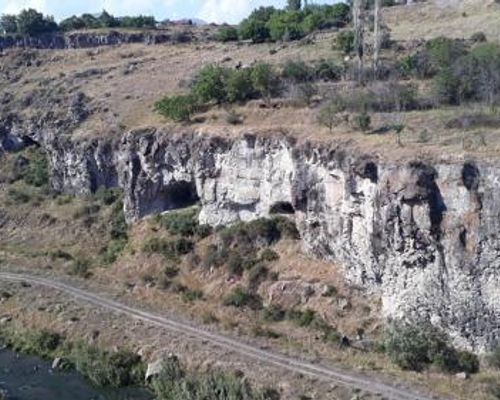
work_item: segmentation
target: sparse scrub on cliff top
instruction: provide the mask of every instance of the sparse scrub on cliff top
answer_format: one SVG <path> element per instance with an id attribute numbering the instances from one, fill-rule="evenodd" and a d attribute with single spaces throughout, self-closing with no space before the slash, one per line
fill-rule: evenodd
<path id="1" fill-rule="evenodd" d="M 155 104 L 155 109 L 163 116 L 176 122 L 186 122 L 190 121 L 192 116 L 199 108 L 197 97 L 190 94 L 188 95 L 178 95 L 164 98 Z"/>

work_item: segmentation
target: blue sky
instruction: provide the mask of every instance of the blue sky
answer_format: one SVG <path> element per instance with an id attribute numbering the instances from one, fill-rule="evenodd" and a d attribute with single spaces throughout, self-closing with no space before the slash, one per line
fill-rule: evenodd
<path id="1" fill-rule="evenodd" d="M 159 20 L 165 19 L 192 18 L 200 18 L 210 22 L 222 22 L 237 23 L 253 9 L 263 5 L 273 5 L 277 7 L 283 7 L 287 0 L 0 0 L 0 13 L 15 13 L 24 8 L 34 8 L 47 14 L 53 15 L 57 20 L 75 14 L 81 14 L 87 12 L 98 12 L 104 9 L 117 16 L 142 14 L 153 15 Z M 318 3 L 334 3 L 339 0 L 317 0 Z"/>

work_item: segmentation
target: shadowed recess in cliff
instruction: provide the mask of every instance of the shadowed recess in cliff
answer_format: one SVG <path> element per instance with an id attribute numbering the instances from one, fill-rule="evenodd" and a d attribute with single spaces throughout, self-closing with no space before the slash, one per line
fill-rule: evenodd
<path id="1" fill-rule="evenodd" d="M 467 162 L 463 165 L 462 172 L 462 181 L 467 190 L 476 192 L 478 190 L 480 182 L 480 174 L 479 170 L 476 165 L 472 162 Z"/>

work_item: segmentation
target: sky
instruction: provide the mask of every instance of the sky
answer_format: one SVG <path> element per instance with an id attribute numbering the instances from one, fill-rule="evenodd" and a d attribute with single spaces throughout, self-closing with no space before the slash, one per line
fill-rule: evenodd
<path id="1" fill-rule="evenodd" d="M 100 12 L 104 9 L 116 16 L 129 15 L 153 15 L 159 20 L 189 18 L 199 18 L 209 22 L 223 23 L 221 22 L 237 23 L 251 12 L 255 7 L 272 5 L 281 8 L 286 4 L 286 0 L 0 0 L 0 14 L 8 13 L 9 14 L 16 13 L 25 8 L 33 8 L 45 14 L 53 15 L 58 20 L 76 14 Z M 320 0 L 316 2 L 332 4 L 339 0 Z"/>

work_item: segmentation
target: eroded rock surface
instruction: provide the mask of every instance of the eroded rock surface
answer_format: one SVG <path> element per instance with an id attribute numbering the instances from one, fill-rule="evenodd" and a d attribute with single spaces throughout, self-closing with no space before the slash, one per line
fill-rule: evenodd
<path id="1" fill-rule="evenodd" d="M 500 165 L 472 160 L 464 163 L 388 162 L 332 144 L 299 144 L 284 136 L 263 137 L 254 135 L 231 139 L 187 133 L 174 133 L 144 130 L 127 133 L 120 138 L 76 142 L 66 135 L 30 136 L 47 148 L 52 167 L 52 183 L 55 189 L 76 194 L 90 193 L 100 186 L 124 188 L 126 217 L 130 222 L 155 213 L 201 203 L 200 221 L 215 226 L 250 220 L 275 214 L 285 214 L 296 221 L 306 251 L 313 256 L 340 262 L 349 281 L 382 294 L 385 317 L 392 318 L 426 319 L 446 329 L 458 345 L 483 350 L 497 344 L 500 324 L 500 195 Z M 18 136 L 9 131 L 2 139 Z"/>

